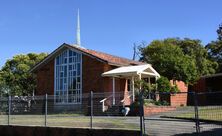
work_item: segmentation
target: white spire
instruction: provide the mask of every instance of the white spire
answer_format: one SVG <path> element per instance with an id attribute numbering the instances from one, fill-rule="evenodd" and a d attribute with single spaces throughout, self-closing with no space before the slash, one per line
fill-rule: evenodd
<path id="1" fill-rule="evenodd" d="M 79 14 L 79 10 L 78 8 L 77 17 L 77 25 L 76 38 L 76 43 L 79 47 L 81 45 L 80 34 L 80 19 Z"/>

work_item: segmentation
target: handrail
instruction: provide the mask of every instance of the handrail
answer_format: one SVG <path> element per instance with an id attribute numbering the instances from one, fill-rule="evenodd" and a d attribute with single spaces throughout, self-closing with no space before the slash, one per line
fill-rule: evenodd
<path id="1" fill-rule="evenodd" d="M 101 100 L 100 103 L 105 101 L 109 98 L 113 96 L 114 95 L 111 95 Z"/>
<path id="2" fill-rule="evenodd" d="M 107 97 L 101 100 L 100 103 L 102 103 L 102 111 L 105 112 L 106 111 L 105 106 L 105 101 L 114 96 L 112 94 Z M 126 97 L 129 98 L 133 95 L 132 92 L 128 92 L 125 94 L 129 95 Z M 119 102 L 122 103 L 123 103 L 123 107 L 125 107 L 124 103 L 126 98 L 124 98 Z"/>
<path id="3" fill-rule="evenodd" d="M 102 103 L 102 111 L 105 112 L 105 101 L 109 98 L 113 96 L 114 95 L 111 95 L 101 100 L 100 103 Z"/>

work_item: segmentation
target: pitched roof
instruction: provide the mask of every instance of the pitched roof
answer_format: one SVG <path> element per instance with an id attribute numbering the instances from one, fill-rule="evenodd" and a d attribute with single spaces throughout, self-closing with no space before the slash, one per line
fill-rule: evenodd
<path id="1" fill-rule="evenodd" d="M 160 77 L 159 73 L 149 64 L 144 64 L 146 65 L 129 66 L 125 66 L 114 69 L 111 70 L 103 73 L 102 76 L 106 76 L 110 77 L 115 76 L 121 76 L 119 77 L 126 76 L 136 76 L 134 75 L 138 76 L 138 74 L 142 74 L 146 76 L 153 77 Z"/>
<path id="2" fill-rule="evenodd" d="M 78 51 L 84 54 L 97 59 L 100 61 L 107 63 L 110 65 L 118 66 L 122 66 L 137 65 L 145 64 L 145 63 L 128 59 L 121 57 L 116 56 L 101 52 L 77 46 L 64 43 L 50 54 L 44 59 L 33 67 L 30 71 L 32 72 L 35 71 L 40 68 L 54 58 L 62 51 L 67 48 L 69 49 Z"/>

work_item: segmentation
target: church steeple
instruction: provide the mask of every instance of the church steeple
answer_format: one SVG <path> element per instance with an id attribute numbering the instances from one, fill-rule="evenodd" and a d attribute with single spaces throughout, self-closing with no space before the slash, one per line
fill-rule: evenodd
<path id="1" fill-rule="evenodd" d="M 77 24 L 76 37 L 76 44 L 77 46 L 81 46 L 80 33 L 80 21 L 79 10 L 78 8 L 77 15 Z"/>

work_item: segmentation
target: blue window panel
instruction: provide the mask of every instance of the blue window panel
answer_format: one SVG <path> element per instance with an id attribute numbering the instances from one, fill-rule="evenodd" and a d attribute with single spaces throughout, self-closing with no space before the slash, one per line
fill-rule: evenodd
<path id="1" fill-rule="evenodd" d="M 77 63 L 77 74 L 79 77 L 80 73 L 80 63 Z"/>
<path id="2" fill-rule="evenodd" d="M 76 71 L 71 72 L 74 73 L 71 75 L 75 77 L 76 75 Z"/>
<path id="3" fill-rule="evenodd" d="M 64 58 L 64 62 L 66 65 L 67 61 L 67 58 Z"/>
<path id="4" fill-rule="evenodd" d="M 56 65 L 59 65 L 59 57 L 57 57 L 56 60 Z"/>
<path id="5" fill-rule="evenodd" d="M 64 74 L 64 72 L 62 70 L 60 73 L 60 77 L 62 78 Z"/>
<path id="6" fill-rule="evenodd" d="M 64 66 L 64 77 L 67 77 L 67 66 Z"/>
<path id="7" fill-rule="evenodd" d="M 69 56 L 70 58 L 73 54 L 73 53 L 70 49 L 69 51 Z"/>
<path id="8" fill-rule="evenodd" d="M 77 77 L 77 82 L 80 83 L 80 77 Z"/>
<path id="9" fill-rule="evenodd" d="M 73 88 L 71 89 L 76 89 L 76 78 L 73 78 L 73 83 L 72 81 Z"/>
<path id="10" fill-rule="evenodd" d="M 69 65 L 69 70 L 72 70 L 72 65 Z"/>
<path id="11" fill-rule="evenodd" d="M 70 59 L 69 57 L 69 63 L 72 63 L 73 62 L 71 57 Z"/>

